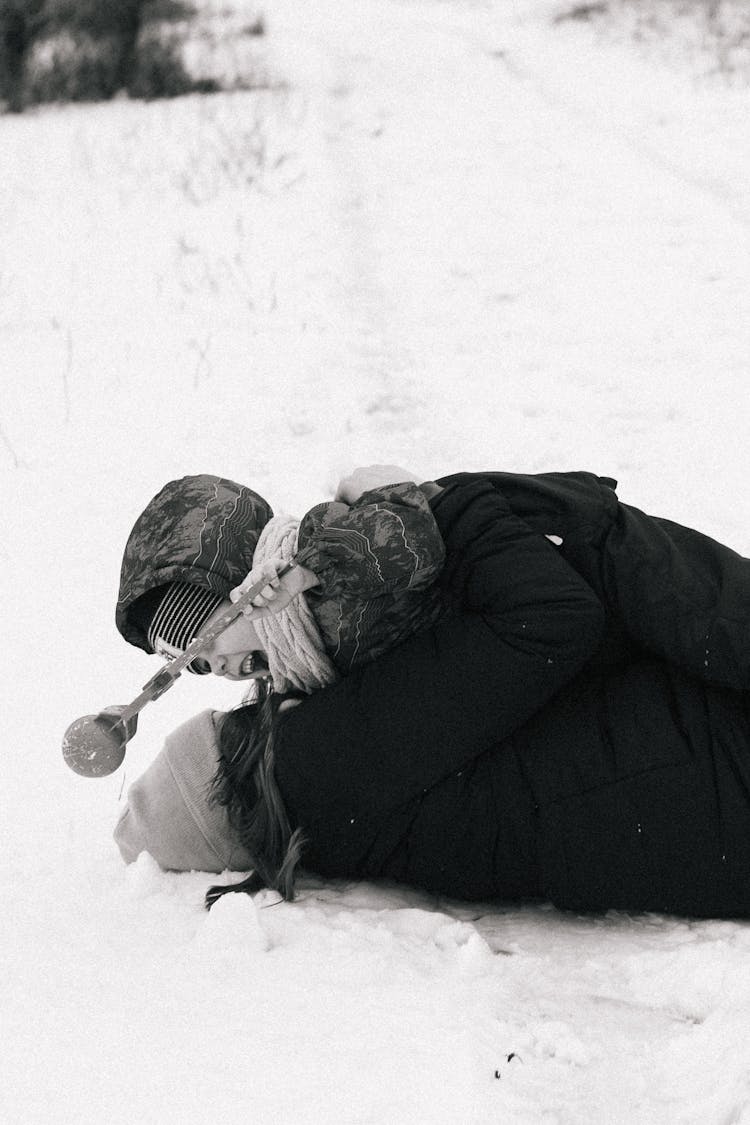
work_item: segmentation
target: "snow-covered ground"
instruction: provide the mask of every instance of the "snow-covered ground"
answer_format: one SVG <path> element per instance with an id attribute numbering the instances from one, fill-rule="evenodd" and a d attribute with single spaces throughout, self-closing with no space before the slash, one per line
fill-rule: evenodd
<path id="1" fill-rule="evenodd" d="M 625 500 L 702 528 L 749 554 L 750 90 L 699 69 L 669 65 L 585 21 L 552 21 L 564 6 L 542 0 L 267 0 L 263 61 L 275 88 L 160 103 L 68 107 L 0 119 L 0 438 L 4 515 L 0 537 L 3 636 L 8 664 L 3 712 L 0 1118 L 4 1122 L 435 1123 L 749 1125 L 750 1106 L 750 927 L 649 916 L 570 917 L 545 908 L 465 907 L 388 886 L 306 884 L 297 904 L 229 895 L 208 915 L 201 904 L 210 876 L 162 874 L 146 855 L 126 870 L 110 838 L 121 794 L 185 714 L 237 701 L 228 685 L 184 680 L 144 714 L 120 775 L 88 782 L 65 770 L 60 736 L 73 717 L 132 698 L 156 666 L 117 637 L 112 623 L 121 549 L 137 512 L 168 478 L 205 470 L 244 481 L 293 514 L 332 494 L 339 473 L 373 461 L 404 464 L 427 476 L 465 468 L 589 469 L 618 477 Z"/>

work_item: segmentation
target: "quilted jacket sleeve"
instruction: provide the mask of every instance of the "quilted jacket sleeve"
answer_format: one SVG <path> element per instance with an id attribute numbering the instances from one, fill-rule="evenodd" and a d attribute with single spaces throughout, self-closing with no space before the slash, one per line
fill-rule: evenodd
<path id="1" fill-rule="evenodd" d="M 429 585 L 440 571 L 444 557 L 444 545 L 429 503 L 418 485 L 408 482 L 365 492 L 353 506 L 338 502 L 320 504 L 307 513 L 300 524 L 297 560 L 317 575 L 322 596 L 364 601 L 400 590 L 419 590 Z"/>
<path id="2" fill-rule="evenodd" d="M 485 482 L 446 491 L 432 503 L 447 546 L 446 564 L 440 580 L 456 612 L 332 687 L 314 694 L 291 713 L 277 739 L 277 776 L 292 817 L 305 827 L 318 848 L 347 848 L 355 826 L 372 821 L 460 769 L 516 730 L 576 674 L 600 644 L 604 620 L 603 609 L 592 589 L 564 562 L 551 544 L 512 513 L 503 497 Z M 357 839 L 367 839 L 368 831 L 360 830 Z"/>

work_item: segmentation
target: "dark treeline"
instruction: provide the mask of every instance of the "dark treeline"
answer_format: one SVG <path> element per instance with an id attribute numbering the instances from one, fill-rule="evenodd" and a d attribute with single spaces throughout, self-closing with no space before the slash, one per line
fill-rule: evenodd
<path id="1" fill-rule="evenodd" d="M 181 0 L 0 0 L 0 100 L 14 113 L 31 104 L 54 101 L 79 101 L 107 99 L 124 90 L 134 97 L 174 96 L 195 89 L 215 88 L 215 84 L 193 82 L 183 66 L 175 46 L 176 38 L 167 32 L 192 16 L 191 6 Z"/>

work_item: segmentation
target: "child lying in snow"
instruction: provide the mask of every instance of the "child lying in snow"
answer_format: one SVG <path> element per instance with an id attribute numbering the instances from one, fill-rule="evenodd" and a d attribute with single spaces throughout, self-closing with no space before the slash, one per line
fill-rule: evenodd
<path id="1" fill-rule="evenodd" d="M 593 659 L 602 667 L 615 667 L 638 651 L 654 654 L 709 682 L 743 690 L 750 690 L 750 561 L 702 534 L 620 503 L 612 480 L 583 472 L 526 475 L 499 472 L 458 474 L 419 485 L 410 473 L 390 465 L 358 469 L 340 483 L 336 500 L 316 506 L 300 521 L 274 516 L 268 503 L 248 488 L 214 476 L 187 477 L 167 484 L 145 509 L 133 528 L 124 553 L 116 621 L 125 639 L 149 652 L 178 655 L 225 604 L 262 575 L 271 582 L 249 611 L 222 633 L 191 669 L 243 680 L 270 673 L 276 690 L 313 691 L 383 653 L 454 610 L 445 582 L 436 580 L 447 560 L 436 517 L 446 490 L 468 497 L 478 484 L 490 488 L 500 497 L 499 518 L 520 533 L 531 528 L 547 538 L 549 557 L 562 558 L 596 593 L 605 611 L 605 634 Z M 282 562 L 295 558 L 298 565 L 280 579 L 273 578 Z M 509 585 L 523 577 L 509 572 Z"/>
<path id="2" fill-rule="evenodd" d="M 316 505 L 301 521 L 274 515 L 266 501 L 244 485 L 209 475 L 189 477 L 167 483 L 136 521 L 123 556 L 116 623 L 125 639 L 149 652 L 177 656 L 228 602 L 264 575 L 271 583 L 251 609 L 221 634 L 190 670 L 243 680 L 270 673 L 276 690 L 312 691 L 372 659 L 437 618 L 444 611 L 434 581 L 444 562 L 444 546 L 426 495 L 438 487 L 419 487 L 406 471 L 381 465 L 366 478 L 362 471 L 342 483 L 336 501 Z M 278 580 L 276 570 L 293 559 L 298 565 Z M 367 487 L 377 477 L 384 483 Z"/>

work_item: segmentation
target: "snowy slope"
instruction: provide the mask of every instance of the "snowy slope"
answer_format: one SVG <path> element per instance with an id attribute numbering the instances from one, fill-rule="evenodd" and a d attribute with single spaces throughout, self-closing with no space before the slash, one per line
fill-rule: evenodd
<path id="1" fill-rule="evenodd" d="M 246 482 L 295 515 L 332 492 L 339 474 L 362 462 L 402 463 L 427 476 L 466 468 L 589 469 L 618 477 L 625 500 L 698 526 L 750 553 L 748 457 L 750 318 L 750 93 L 655 61 L 581 23 L 551 23 L 560 6 L 544 0 L 307 0 L 268 0 L 264 65 L 278 84 L 274 89 L 160 103 L 68 107 L 0 120 L 0 443 L 5 513 L 0 540 L 3 622 L 11 673 L 6 679 L 2 859 L 0 1120 L 12 1122 L 379 1122 L 739 1125 L 750 1122 L 750 931 L 745 925 L 644 917 L 575 918 L 544 909 L 465 908 L 400 889 L 309 883 L 297 905 L 228 897 L 208 916 L 200 906 L 209 877 L 164 875 L 145 857 L 126 870 L 110 838 L 121 794 L 184 714 L 237 701 L 228 685 L 182 682 L 144 714 L 122 775 L 90 783 L 65 771 L 58 747 L 72 717 L 132 698 L 155 666 L 119 641 L 112 622 L 121 549 L 136 514 L 167 478 L 210 471 Z"/>

